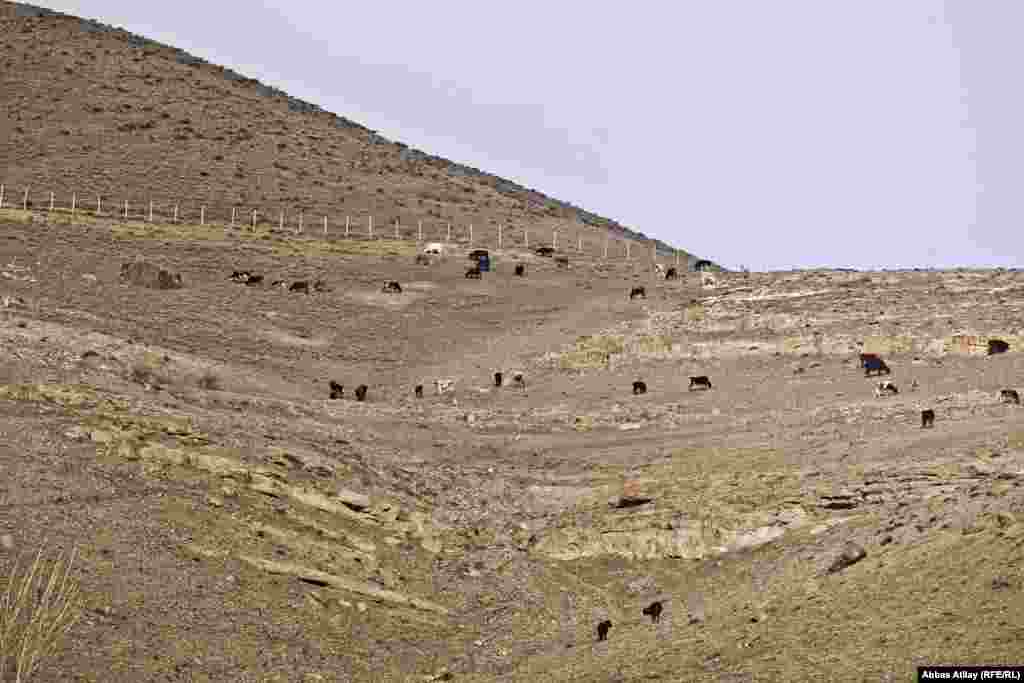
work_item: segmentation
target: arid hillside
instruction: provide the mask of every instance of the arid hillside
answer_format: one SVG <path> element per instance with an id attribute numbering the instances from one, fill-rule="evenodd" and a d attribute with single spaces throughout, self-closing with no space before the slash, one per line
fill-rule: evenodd
<path id="1" fill-rule="evenodd" d="M 6 189 L 5 206 L 21 207 L 26 188 L 33 206 L 49 206 L 51 191 L 58 206 L 70 207 L 73 197 L 80 208 L 121 213 L 127 200 L 131 215 L 147 215 L 151 201 L 159 215 L 198 218 L 202 206 L 208 219 L 227 221 L 234 209 L 243 223 L 257 210 L 257 220 L 277 225 L 283 217 L 294 228 L 300 214 L 318 226 L 325 216 L 337 228 L 348 218 L 360 233 L 366 233 L 371 215 L 379 229 L 392 230 L 396 221 L 407 231 L 424 224 L 429 237 L 436 237 L 451 223 L 464 232 L 473 223 L 477 237 L 492 244 L 496 226 L 503 225 L 510 239 L 531 229 L 535 242 L 551 240 L 552 229 L 559 228 L 563 243 L 603 251 L 606 236 L 612 237 L 612 253 L 623 253 L 622 239 L 647 242 L 647 238 L 612 221 L 489 174 L 388 141 L 370 129 L 176 49 L 98 23 L 16 3 L 0 2 L 0 178 Z M 659 242 L 656 247 L 664 254 L 674 254 L 674 248 Z"/>
<path id="2" fill-rule="evenodd" d="M 567 268 L 522 249 L 495 250 L 492 272 L 467 280 L 465 248 L 420 263 L 412 241 L 326 239 L 278 231 L 91 220 L 71 225 L 67 214 L 5 210 L 0 217 L 0 591 L 24 585 L 27 565 L 41 549 L 43 579 L 73 549 L 80 618 L 42 661 L 36 681 L 357 681 L 910 681 L 918 664 L 1019 663 L 1024 596 L 1024 411 L 1001 392 L 1024 392 L 1024 279 L 1017 271 L 852 273 L 691 274 L 669 281 L 635 262 L 575 257 Z M 13 633 L 53 620 L 27 590 Z M 866 377 L 857 352 L 878 353 L 892 373 Z M 265 278 L 249 285 L 229 280 L 241 268 Z M 321 281 L 306 294 L 272 285 Z M 892 381 L 899 393 L 876 395 L 879 381 Z M 20 660 L 8 639 L 0 663 Z M 992 340 L 1005 341 L 1005 353 L 985 354 Z M 383 280 L 399 281 L 401 293 L 382 292 Z M 604 641 L 595 630 L 605 620 L 613 623 Z M 934 424 L 921 427 L 923 410 L 933 410 Z M 711 389 L 690 382 L 707 375 Z"/>

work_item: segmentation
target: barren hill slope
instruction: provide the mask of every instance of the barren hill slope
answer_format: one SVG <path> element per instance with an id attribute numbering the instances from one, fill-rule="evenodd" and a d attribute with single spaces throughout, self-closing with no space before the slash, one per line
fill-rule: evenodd
<path id="1" fill-rule="evenodd" d="M 592 248 L 610 237 L 646 241 L 646 237 L 612 221 L 489 174 L 391 142 L 363 126 L 178 50 L 103 24 L 17 3 L 0 2 L 0 182 L 7 186 L 7 206 L 20 201 L 26 187 L 35 206 L 49 202 L 50 191 L 66 207 L 75 192 L 80 206 L 95 206 L 98 198 L 111 210 L 127 200 L 138 212 L 152 200 L 164 216 L 177 203 L 182 213 L 196 217 L 200 206 L 221 219 L 237 207 L 243 216 L 257 208 L 263 219 L 276 221 L 283 210 L 290 224 L 301 211 L 311 220 L 360 221 L 364 232 L 371 214 L 378 226 L 416 226 L 422 221 L 435 236 L 440 226 L 473 224 L 481 237 L 500 223 L 514 233 L 534 229 L 535 240 L 562 225 L 564 238 L 576 246 L 581 235 Z M 656 243 L 662 253 L 673 253 L 668 244 Z"/>

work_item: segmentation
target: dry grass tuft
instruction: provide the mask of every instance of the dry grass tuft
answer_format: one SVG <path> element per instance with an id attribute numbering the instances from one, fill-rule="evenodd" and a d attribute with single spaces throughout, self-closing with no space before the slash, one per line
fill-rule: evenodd
<path id="1" fill-rule="evenodd" d="M 43 550 L 42 546 L 27 571 L 19 577 L 17 559 L 12 568 L 5 588 L 0 597 L 0 680 L 7 680 L 8 671 L 13 672 L 15 683 L 24 683 L 30 680 L 44 660 L 53 655 L 61 640 L 80 618 L 82 612 L 78 582 L 70 577 L 75 554 L 73 549 L 66 563 L 62 563 L 60 553 L 47 572 L 42 563 Z"/>

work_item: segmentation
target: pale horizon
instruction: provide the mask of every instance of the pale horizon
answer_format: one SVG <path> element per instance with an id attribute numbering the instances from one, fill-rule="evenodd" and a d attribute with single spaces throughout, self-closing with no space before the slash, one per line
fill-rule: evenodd
<path id="1" fill-rule="evenodd" d="M 966 1 L 912 0 L 897 4 L 870 0 L 852 7 L 801 0 L 715 4 L 685 2 L 653 8 L 524 2 L 506 14 L 458 3 L 413 4 L 386 0 L 354 7 L 314 1 L 147 4 L 116 0 L 38 0 L 32 4 L 113 25 L 189 52 L 366 126 L 393 141 L 512 180 L 732 269 L 771 270 L 834 268 L 878 269 L 1019 267 L 1024 253 L 1023 207 L 1013 186 L 1024 140 L 1019 124 L 1023 100 L 1014 94 L 1014 67 L 1024 53 L 1014 34 L 1024 18 L 1024 6 L 1001 0 L 978 5 Z"/>

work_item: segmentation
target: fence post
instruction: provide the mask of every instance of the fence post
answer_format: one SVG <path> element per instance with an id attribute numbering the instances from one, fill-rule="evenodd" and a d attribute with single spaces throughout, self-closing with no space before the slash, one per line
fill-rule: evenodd
<path id="1" fill-rule="evenodd" d="M 558 230 L 554 228 L 552 238 L 552 249 L 557 249 L 557 242 Z"/>
<path id="2" fill-rule="evenodd" d="M 469 224 L 469 246 L 472 247 L 473 245 L 473 224 Z"/>
<path id="3" fill-rule="evenodd" d="M 252 216 L 252 220 L 251 229 L 254 233 L 256 229 L 257 215 L 257 210 L 253 208 Z"/>
<path id="4" fill-rule="evenodd" d="M 4 195 L 4 189 L 5 189 L 3 184 L 0 184 L 0 209 L 4 208 L 3 207 Z"/>
<path id="5" fill-rule="evenodd" d="M 345 223 L 345 237 L 347 238 L 349 237 L 350 225 L 350 218 L 347 214 L 346 216 Z"/>
<path id="6" fill-rule="evenodd" d="M 652 263 L 656 263 L 656 246 L 652 241 L 651 249 L 651 253 Z"/>
<path id="7" fill-rule="evenodd" d="M 176 203 L 174 207 L 173 220 L 174 223 L 177 224 L 179 220 L 179 205 Z"/>
<path id="8" fill-rule="evenodd" d="M 328 220 L 327 216 L 324 216 L 324 235 L 326 236 L 328 233 Z"/>
<path id="9" fill-rule="evenodd" d="M 369 238 L 372 239 L 373 237 L 373 217 L 371 214 L 369 217 Z"/>
<path id="10" fill-rule="evenodd" d="M 609 238 L 606 234 L 606 237 L 604 245 L 604 252 L 603 257 L 606 261 L 608 257 L 609 245 Z"/>
<path id="11" fill-rule="evenodd" d="M 281 210 L 279 216 L 279 230 L 283 232 L 284 228 L 284 212 L 285 211 Z"/>
<path id="12" fill-rule="evenodd" d="M 502 226 L 500 223 L 498 226 L 498 238 L 497 242 L 498 246 L 499 251 L 502 247 Z"/>
<path id="13" fill-rule="evenodd" d="M 55 203 L 55 193 L 51 191 L 50 194 L 50 199 L 49 210 L 51 213 L 54 209 Z"/>
<path id="14" fill-rule="evenodd" d="M 28 207 L 29 188 L 26 188 L 24 193 L 23 206 L 23 210 L 27 211 Z"/>
<path id="15" fill-rule="evenodd" d="M 418 223 L 418 242 L 422 242 L 423 238 L 422 227 L 422 222 L 421 219 Z"/>
<path id="16" fill-rule="evenodd" d="M 524 236 L 525 248 L 529 250 L 529 233 L 528 229 L 524 229 Z"/>
<path id="17" fill-rule="evenodd" d="M 205 225 L 205 206 L 201 206 L 201 226 L 204 227 Z"/>
<path id="18" fill-rule="evenodd" d="M 97 216 L 101 215 L 101 196 L 97 194 L 97 203 L 96 214 Z"/>
<path id="19" fill-rule="evenodd" d="M 232 206 L 231 221 L 230 226 L 233 230 L 235 224 L 236 214 L 236 208 Z"/>
<path id="20" fill-rule="evenodd" d="M 76 193 L 73 192 L 72 198 L 72 202 L 71 213 L 72 213 L 71 220 L 73 225 L 76 217 L 76 212 L 77 204 L 76 200 L 77 198 Z"/>
<path id="21" fill-rule="evenodd" d="M 303 229 L 303 213 L 300 209 L 299 215 L 298 226 L 298 233 L 302 235 Z"/>
<path id="22" fill-rule="evenodd" d="M 129 213 L 129 204 L 128 200 L 125 200 L 124 205 L 124 219 L 127 221 Z"/>
<path id="23" fill-rule="evenodd" d="M 447 226 L 447 239 L 446 241 L 450 243 L 451 241 L 451 226 L 450 221 Z"/>
<path id="24" fill-rule="evenodd" d="M 400 239 L 399 232 L 399 220 L 400 219 L 396 218 L 395 225 L 395 237 L 396 241 Z"/>
<path id="25" fill-rule="evenodd" d="M 626 259 L 629 260 L 630 258 L 630 253 L 631 243 L 628 239 L 626 242 Z"/>
<path id="26" fill-rule="evenodd" d="M 152 223 L 154 219 L 154 204 L 153 200 L 150 201 L 149 214 L 149 222 Z"/>
<path id="27" fill-rule="evenodd" d="M 583 249 L 582 248 L 582 241 L 583 243 L 582 237 L 578 237 L 578 250 L 577 248 L 578 253 L 582 253 Z"/>
<path id="28" fill-rule="evenodd" d="M 680 260 L 679 249 L 675 250 L 675 265 L 679 267 Z"/>

